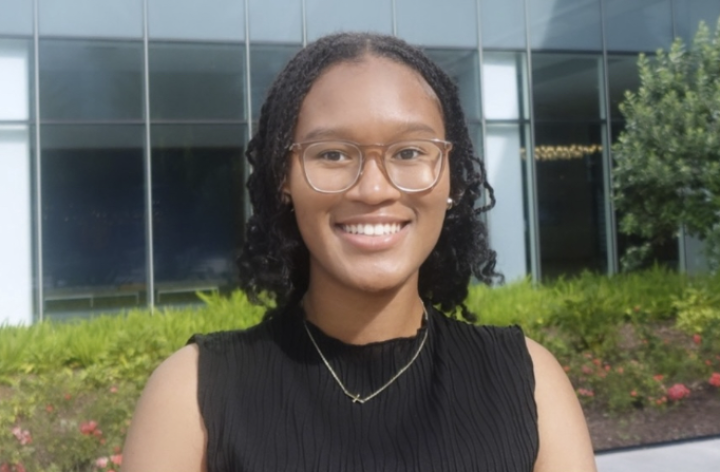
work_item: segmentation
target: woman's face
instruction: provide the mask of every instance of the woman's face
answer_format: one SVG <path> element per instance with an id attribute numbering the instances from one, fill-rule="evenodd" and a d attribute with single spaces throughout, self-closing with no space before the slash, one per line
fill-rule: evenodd
<path id="1" fill-rule="evenodd" d="M 364 291 L 381 291 L 398 288 L 406 284 L 417 284 L 418 270 L 436 244 L 443 224 L 450 189 L 447 156 L 443 157 L 443 167 L 436 186 L 418 193 L 406 193 L 394 187 L 382 171 L 377 160 L 365 158 L 364 171 L 354 186 L 343 192 L 334 194 L 321 193 L 311 188 L 304 178 L 300 153 L 292 152 L 290 159 L 289 171 L 283 190 L 292 201 L 301 235 L 309 250 L 311 286 L 317 284 L 330 288 L 336 284 Z M 341 140 L 362 144 L 385 144 L 414 139 L 446 139 L 440 104 L 435 93 L 419 74 L 408 67 L 384 58 L 367 56 L 358 62 L 344 62 L 331 66 L 315 82 L 302 103 L 294 135 L 295 143 L 323 140 Z M 367 148 L 367 155 L 380 152 L 377 148 Z"/>

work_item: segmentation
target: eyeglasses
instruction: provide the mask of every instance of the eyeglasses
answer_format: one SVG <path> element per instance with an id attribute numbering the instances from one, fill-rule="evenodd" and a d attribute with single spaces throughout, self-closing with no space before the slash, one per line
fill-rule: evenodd
<path id="1" fill-rule="evenodd" d="M 374 144 L 362 145 L 346 141 L 323 141 L 295 143 L 289 147 L 289 151 L 296 152 L 300 155 L 306 181 L 315 190 L 322 193 L 341 193 L 353 187 L 362 174 L 365 160 L 370 157 L 376 159 L 382 171 L 395 188 L 405 192 L 419 192 L 432 188 L 437 182 L 441 173 L 444 157 L 452 149 L 452 143 L 438 139 L 418 139 L 385 144 Z M 362 151 L 372 148 L 382 151 L 372 154 Z"/>

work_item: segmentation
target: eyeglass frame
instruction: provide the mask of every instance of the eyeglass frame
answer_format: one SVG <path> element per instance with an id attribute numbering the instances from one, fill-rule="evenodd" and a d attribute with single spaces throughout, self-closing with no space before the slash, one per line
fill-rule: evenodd
<path id="1" fill-rule="evenodd" d="M 363 144 L 341 139 L 335 140 L 319 140 L 299 142 L 295 142 L 288 146 L 287 151 L 299 154 L 305 180 L 312 189 L 320 193 L 329 194 L 336 194 L 348 191 L 357 184 L 363 174 L 366 161 L 366 153 L 364 149 L 369 148 L 378 148 L 383 151 L 379 153 L 373 153 L 369 158 L 377 160 L 379 168 L 387 180 L 396 189 L 406 193 L 420 193 L 434 188 L 438 182 L 443 170 L 445 159 L 449 154 L 453 147 L 453 143 L 449 141 L 436 138 L 430 139 L 414 139 L 402 140 L 386 144 L 381 143 Z M 334 142 L 352 145 L 360 151 L 360 163 L 359 170 L 353 182 L 343 189 L 330 191 L 317 188 L 308 177 L 305 162 L 305 151 L 308 146 L 324 142 Z M 421 189 L 408 189 L 398 186 L 389 175 L 385 166 L 385 156 L 388 148 L 399 143 L 412 142 L 418 142 L 416 141 L 431 142 L 439 147 L 441 153 L 440 158 L 440 167 L 432 184 L 425 188 Z"/>

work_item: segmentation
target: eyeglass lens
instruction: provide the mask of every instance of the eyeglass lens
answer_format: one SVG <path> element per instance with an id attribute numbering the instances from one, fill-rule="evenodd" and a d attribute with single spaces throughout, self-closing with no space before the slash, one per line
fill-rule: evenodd
<path id="1" fill-rule="evenodd" d="M 317 190 L 325 192 L 338 192 L 346 190 L 353 186 L 362 172 L 363 154 L 359 147 L 351 143 L 340 141 L 326 141 L 309 144 L 305 149 L 303 156 L 303 164 L 308 183 Z M 443 151 L 438 144 L 432 141 L 417 140 L 394 143 L 385 148 L 382 159 L 386 174 L 394 185 L 403 191 L 421 191 L 432 187 L 436 182 L 440 171 Z"/>

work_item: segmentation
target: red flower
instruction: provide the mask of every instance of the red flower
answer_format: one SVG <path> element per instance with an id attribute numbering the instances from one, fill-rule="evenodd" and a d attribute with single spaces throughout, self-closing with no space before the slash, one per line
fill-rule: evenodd
<path id="1" fill-rule="evenodd" d="M 678 401 L 690 395 L 690 391 L 684 384 L 678 383 L 670 387 L 667 391 L 667 396 L 670 400 L 674 401 Z"/>
<path id="2" fill-rule="evenodd" d="M 48 413 L 52 413 L 54 410 L 54 409 L 53 405 L 49 404 L 48 403 L 45 408 Z"/>
<path id="3" fill-rule="evenodd" d="M 11 466 L 7 463 L 2 463 L 0 466 L 0 472 L 11 472 L 10 467 Z"/>
<path id="4" fill-rule="evenodd" d="M 601 360 L 599 359 L 593 359 L 592 361 L 596 366 L 600 366 L 601 364 Z"/>
<path id="5" fill-rule="evenodd" d="M 577 391 L 578 395 L 588 397 L 594 397 L 594 393 L 593 391 L 589 389 L 579 388 Z"/>
<path id="6" fill-rule="evenodd" d="M 17 463 L 15 466 L 15 472 L 26 472 L 26 470 L 24 466 L 20 463 Z"/>
<path id="7" fill-rule="evenodd" d="M 122 456 L 121 454 L 117 454 L 110 457 L 111 462 L 115 465 L 119 465 L 118 466 L 122 465 Z"/>
<path id="8" fill-rule="evenodd" d="M 635 397 L 637 396 L 637 394 L 636 390 L 633 390 L 630 392 L 630 396 Z"/>
<path id="9" fill-rule="evenodd" d="M 694 334 L 692 338 L 694 343 L 697 345 L 701 344 L 702 339 L 700 335 L 698 334 Z"/>
<path id="10" fill-rule="evenodd" d="M 663 380 L 664 376 L 662 374 L 658 374 L 653 376 L 653 379 L 659 382 L 661 382 Z"/>
<path id="11" fill-rule="evenodd" d="M 720 373 L 714 372 L 711 376 L 709 380 L 709 384 L 715 387 L 719 387 L 720 389 Z"/>

